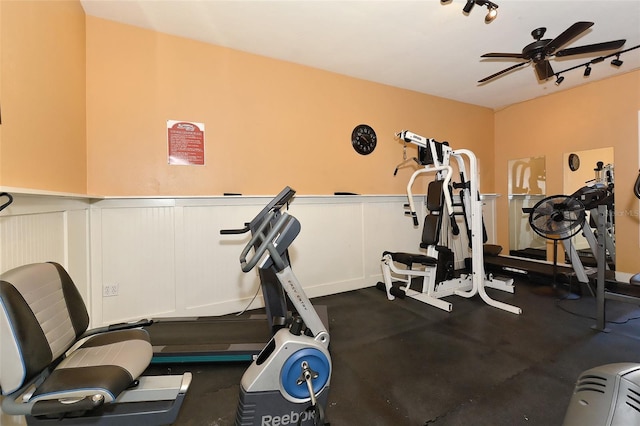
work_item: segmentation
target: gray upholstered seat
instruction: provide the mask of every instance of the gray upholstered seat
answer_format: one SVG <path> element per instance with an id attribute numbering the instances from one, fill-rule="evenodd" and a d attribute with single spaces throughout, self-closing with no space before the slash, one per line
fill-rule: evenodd
<path id="1" fill-rule="evenodd" d="M 71 401 L 92 400 L 98 405 L 114 401 L 123 390 L 129 387 L 148 366 L 152 357 L 152 348 L 146 331 L 139 329 L 113 331 L 89 336 L 75 349 L 68 351 L 83 338 L 89 324 L 89 318 L 82 298 L 70 277 L 63 267 L 55 263 L 39 263 L 19 267 L 0 275 L 0 386 L 3 396 L 23 391 L 30 382 L 37 381 L 37 387 L 26 402 L 33 406 L 32 414 L 49 414 L 58 410 L 63 414 L 65 404 Z"/>

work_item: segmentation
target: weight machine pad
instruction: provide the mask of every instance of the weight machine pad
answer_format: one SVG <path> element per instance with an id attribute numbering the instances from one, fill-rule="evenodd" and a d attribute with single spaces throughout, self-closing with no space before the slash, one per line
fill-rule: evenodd
<path id="1" fill-rule="evenodd" d="M 391 252 L 385 251 L 382 256 L 390 255 L 393 261 L 406 265 L 406 266 L 411 268 L 412 264 L 421 264 L 425 266 L 435 266 L 437 263 L 437 259 L 429 256 L 424 255 L 407 253 L 401 252 Z"/>

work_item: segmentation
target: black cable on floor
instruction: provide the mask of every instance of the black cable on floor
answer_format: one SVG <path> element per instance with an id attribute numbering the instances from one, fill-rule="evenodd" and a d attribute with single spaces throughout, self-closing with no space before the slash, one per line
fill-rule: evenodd
<path id="1" fill-rule="evenodd" d="M 589 319 L 596 321 L 598 318 L 573 312 L 560 305 L 560 302 L 568 300 L 571 300 L 566 297 L 555 300 L 555 306 L 561 310 L 572 315 L 582 318 Z M 639 320 L 640 316 L 630 317 L 623 321 L 605 321 L 608 323 L 619 325 L 626 324 L 632 321 Z"/>

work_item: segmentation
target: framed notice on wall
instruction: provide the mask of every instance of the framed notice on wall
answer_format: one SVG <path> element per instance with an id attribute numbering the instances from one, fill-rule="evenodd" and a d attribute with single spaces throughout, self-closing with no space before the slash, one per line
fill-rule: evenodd
<path id="1" fill-rule="evenodd" d="M 167 120 L 168 159 L 169 165 L 204 165 L 205 129 L 204 123 L 199 123 L 171 120 Z"/>

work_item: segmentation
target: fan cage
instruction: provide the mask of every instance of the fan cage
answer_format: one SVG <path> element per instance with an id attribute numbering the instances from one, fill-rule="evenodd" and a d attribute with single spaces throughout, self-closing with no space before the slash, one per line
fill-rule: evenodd
<path id="1" fill-rule="evenodd" d="M 530 212 L 529 219 L 529 223 L 534 232 L 547 239 L 554 240 L 562 240 L 570 238 L 580 232 L 584 224 L 586 217 L 585 208 L 581 201 L 575 198 L 564 195 L 554 195 L 543 199 L 536 203 Z"/>

